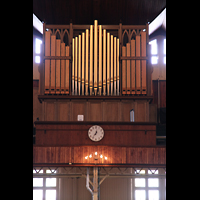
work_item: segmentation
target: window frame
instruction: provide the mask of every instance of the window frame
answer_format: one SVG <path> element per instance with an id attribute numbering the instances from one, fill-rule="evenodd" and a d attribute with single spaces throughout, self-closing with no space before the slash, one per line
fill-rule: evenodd
<path id="1" fill-rule="evenodd" d="M 46 191 L 49 190 L 55 190 L 56 192 L 56 200 L 58 199 L 58 194 L 59 182 L 58 178 L 54 178 L 56 179 L 56 186 L 46 186 L 46 180 L 50 178 L 49 177 L 45 178 L 41 177 L 42 180 L 43 178 L 43 186 L 33 186 L 33 191 L 36 190 L 40 190 L 44 191 L 41 193 L 43 193 L 42 200 L 49 200 L 47 199 L 46 198 Z M 38 171 L 39 170 L 39 171 L 39 173 L 44 174 L 50 174 L 52 173 L 47 173 L 48 170 L 49 172 L 49 169 L 42 169 L 41 171 L 42 171 L 43 170 L 43 172 L 40 172 L 39 168 L 38 170 L 37 168 L 36 170 Z M 35 170 L 33 169 L 33 175 L 35 173 L 37 173 L 35 172 L 34 172 Z M 57 171 L 56 169 L 53 173 L 57 173 Z"/>

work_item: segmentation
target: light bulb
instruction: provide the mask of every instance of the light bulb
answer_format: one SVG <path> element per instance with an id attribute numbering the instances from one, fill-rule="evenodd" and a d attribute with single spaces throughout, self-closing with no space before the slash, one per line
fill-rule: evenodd
<path id="1" fill-rule="evenodd" d="M 103 155 L 100 155 L 100 158 L 103 158 Z"/>
<path id="2" fill-rule="evenodd" d="M 87 156 L 84 158 L 87 159 L 89 157 Z"/>
<path id="3" fill-rule="evenodd" d="M 95 155 L 97 155 L 97 152 L 95 152 Z"/>
<path id="4" fill-rule="evenodd" d="M 107 157 L 105 157 L 105 160 L 107 160 Z"/>
<path id="5" fill-rule="evenodd" d="M 90 154 L 89 156 L 91 159 L 92 155 L 92 154 Z"/>

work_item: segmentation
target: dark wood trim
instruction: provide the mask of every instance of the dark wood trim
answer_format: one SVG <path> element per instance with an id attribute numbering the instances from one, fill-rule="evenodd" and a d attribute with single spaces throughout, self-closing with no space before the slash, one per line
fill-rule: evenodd
<path id="1" fill-rule="evenodd" d="M 48 99 L 57 100 L 57 99 L 72 100 L 103 100 L 103 101 L 108 100 L 121 100 L 146 100 L 151 102 L 153 100 L 153 96 L 139 96 L 141 95 L 135 96 L 87 96 L 65 95 L 38 95 L 38 98 L 41 104 L 44 100 Z"/>
<path id="2" fill-rule="evenodd" d="M 71 56 L 44 56 L 44 59 L 49 60 L 53 59 L 56 60 L 71 60 Z"/>
<path id="3" fill-rule="evenodd" d="M 94 164 L 80 163 L 33 163 L 33 167 L 95 167 L 93 166 L 98 167 L 123 167 L 123 168 L 125 167 L 130 168 L 128 167 L 143 168 L 165 168 L 166 166 L 166 164 L 119 164 L 115 163 L 107 164 L 100 164 L 92 163 Z"/>
<path id="4" fill-rule="evenodd" d="M 42 125 L 49 124 L 71 124 L 88 125 L 97 125 L 95 124 L 103 125 L 101 124 L 106 125 L 116 125 L 117 122 L 117 125 L 155 125 L 158 123 L 150 122 L 121 122 L 109 121 L 111 122 L 107 121 L 36 121 L 33 123 L 38 124 L 44 124 Z"/>

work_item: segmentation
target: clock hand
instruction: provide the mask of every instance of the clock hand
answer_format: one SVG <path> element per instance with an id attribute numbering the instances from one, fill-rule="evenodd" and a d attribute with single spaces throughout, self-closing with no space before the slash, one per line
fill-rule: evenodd
<path id="1" fill-rule="evenodd" d="M 97 133 L 97 130 L 94 135 L 94 137 Z"/>

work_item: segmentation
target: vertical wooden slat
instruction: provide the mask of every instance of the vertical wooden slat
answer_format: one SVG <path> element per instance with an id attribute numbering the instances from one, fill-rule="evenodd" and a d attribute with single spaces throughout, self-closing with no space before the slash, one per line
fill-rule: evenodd
<path id="1" fill-rule="evenodd" d="M 126 94 L 126 60 L 122 60 L 122 94 Z M 126 56 L 126 48 L 124 45 L 122 48 L 122 56 Z"/>
<path id="2" fill-rule="evenodd" d="M 65 60 L 61 60 L 61 94 L 64 94 L 64 90 L 65 76 Z M 65 43 L 61 43 L 61 56 L 65 56 Z"/>
<path id="3" fill-rule="evenodd" d="M 60 62 L 61 62 L 60 60 L 56 60 L 56 94 L 60 94 Z M 56 39 L 56 56 L 60 56 L 61 42 L 61 40 L 60 39 Z"/>
<path id="4" fill-rule="evenodd" d="M 131 60 L 131 94 L 135 94 L 135 60 Z M 135 57 L 135 40 L 133 40 L 135 39 L 131 40 L 131 56 Z"/>
<path id="5" fill-rule="evenodd" d="M 48 94 L 49 93 L 50 85 L 50 60 L 45 60 L 45 94 Z M 45 56 L 50 56 L 50 31 L 45 31 Z"/>
<path id="6" fill-rule="evenodd" d="M 140 64 L 140 60 L 136 60 L 136 94 L 141 94 L 141 71 Z M 136 57 L 139 57 L 140 55 L 140 37 L 138 34 L 136 37 Z"/>
<path id="7" fill-rule="evenodd" d="M 147 90 L 146 92 L 146 60 L 142 60 L 141 62 L 142 70 L 142 94 L 146 94 Z M 146 32 L 141 32 L 141 56 L 147 57 L 146 56 Z"/>
<path id="8" fill-rule="evenodd" d="M 66 60 L 65 76 L 65 87 L 64 92 L 65 90 L 65 94 L 69 94 L 69 80 L 70 82 L 69 75 L 69 60 Z M 65 54 L 66 52 L 66 56 L 69 56 L 69 46 L 66 46 L 65 49 L 66 49 Z"/>
<path id="9" fill-rule="evenodd" d="M 130 70 L 130 60 L 127 60 L 127 72 L 126 70 L 127 76 L 126 75 L 127 83 L 127 94 L 130 94 L 130 73 L 131 75 Z M 126 56 L 129 57 L 130 57 L 130 43 L 127 43 L 126 46 Z"/>
<path id="10" fill-rule="evenodd" d="M 54 94 L 55 92 L 55 60 L 53 59 L 51 59 L 51 94 Z M 55 35 L 51 35 L 51 56 L 55 56 L 56 38 L 56 37 Z"/>

